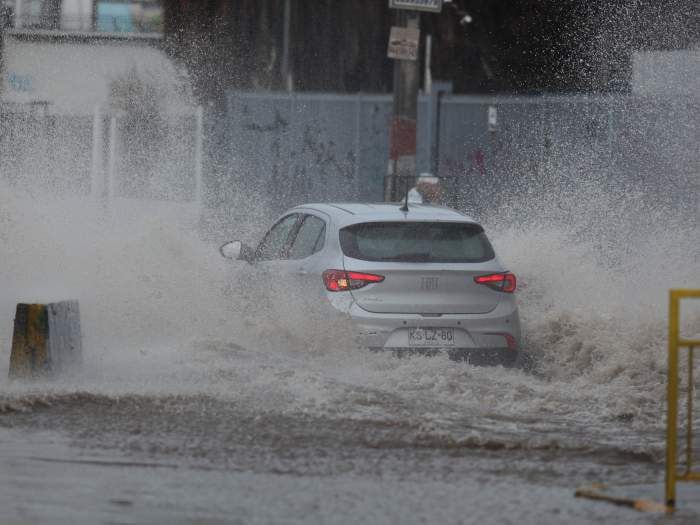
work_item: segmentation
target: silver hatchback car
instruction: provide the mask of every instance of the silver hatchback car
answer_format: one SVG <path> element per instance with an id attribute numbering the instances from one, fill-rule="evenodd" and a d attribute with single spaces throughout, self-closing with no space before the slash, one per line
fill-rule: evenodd
<path id="1" fill-rule="evenodd" d="M 220 251 L 225 258 L 246 260 L 261 271 L 267 271 L 291 286 L 285 293 L 301 300 L 296 313 L 324 318 L 342 318 L 350 322 L 351 332 L 360 346 L 375 350 L 388 350 L 398 354 L 447 352 L 453 359 L 464 359 L 481 364 L 513 364 L 518 357 L 521 335 L 518 311 L 515 299 L 516 278 L 498 259 L 482 227 L 472 219 L 452 209 L 425 204 L 411 204 L 406 212 L 400 204 L 327 203 L 302 205 L 289 210 L 274 224 L 254 249 L 235 240 L 223 245 Z"/>

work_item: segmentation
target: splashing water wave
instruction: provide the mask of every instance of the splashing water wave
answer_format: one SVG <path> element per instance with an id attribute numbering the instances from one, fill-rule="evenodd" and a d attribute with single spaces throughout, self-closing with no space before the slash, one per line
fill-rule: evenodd
<path id="1" fill-rule="evenodd" d="M 269 318 L 286 312 L 283 297 L 277 297 L 268 318 L 245 315 L 248 305 L 227 291 L 232 280 L 248 278 L 245 270 L 219 258 L 216 247 L 202 241 L 193 219 L 176 207 L 140 205 L 104 221 L 92 203 L 23 195 L 5 187 L 0 193 L 0 235 L 3 261 L 0 338 L 3 370 L 8 367 L 12 312 L 16 302 L 80 299 L 85 343 L 85 367 L 79 374 L 56 381 L 21 384 L 0 379 L 0 414 L 67 411 L 91 404 L 110 407 L 122 399 L 139 399 L 140 406 L 159 406 L 173 417 L 185 398 L 197 401 L 202 412 L 228 402 L 238 413 L 254 417 L 273 414 L 312 421 L 335 421 L 342 428 L 366 425 L 373 446 L 482 447 L 488 449 L 612 450 L 661 457 L 665 371 L 665 293 L 670 286 L 688 286 L 698 282 L 697 252 L 688 251 L 698 231 L 693 221 L 637 221 L 606 217 L 610 194 L 591 184 L 557 207 L 547 206 L 548 196 L 511 203 L 484 221 L 497 250 L 523 283 L 519 296 L 528 352 L 537 359 L 533 371 L 475 367 L 440 357 L 401 359 L 364 352 L 337 341 L 330 344 L 325 329 L 316 325 L 302 326 L 298 334 L 280 333 L 270 327 Z M 700 315 L 688 317 L 684 329 L 700 332 Z M 533 217 L 530 209 L 560 209 L 560 215 Z"/>

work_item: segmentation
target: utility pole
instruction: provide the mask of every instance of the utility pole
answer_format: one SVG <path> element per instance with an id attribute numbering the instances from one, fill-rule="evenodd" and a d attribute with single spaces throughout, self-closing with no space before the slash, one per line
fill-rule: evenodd
<path id="1" fill-rule="evenodd" d="M 419 35 L 420 13 L 414 10 L 396 9 L 394 12 L 395 22 L 389 47 L 389 56 L 394 58 L 393 87 L 393 115 L 390 130 L 390 155 L 388 171 L 385 181 L 384 199 L 389 202 L 398 200 L 415 184 L 416 170 L 416 148 L 417 102 L 420 80 L 420 70 L 417 58 L 417 35 Z M 392 45 L 404 46 L 412 58 L 399 54 L 392 55 Z M 412 35 L 416 35 L 415 49 L 412 48 Z"/>

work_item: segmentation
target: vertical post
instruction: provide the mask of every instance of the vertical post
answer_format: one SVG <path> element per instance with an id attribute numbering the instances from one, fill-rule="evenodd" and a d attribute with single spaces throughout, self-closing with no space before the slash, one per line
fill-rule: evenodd
<path id="1" fill-rule="evenodd" d="M 679 301 L 675 291 L 671 290 L 669 297 L 669 309 L 668 356 L 667 423 L 666 473 L 665 486 L 665 496 L 666 506 L 675 507 L 675 497 L 677 450 L 677 422 L 678 400 L 678 342 L 679 320 Z"/>
<path id="2" fill-rule="evenodd" d="M 105 199 L 105 204 L 109 205 L 114 193 L 114 180 L 116 172 L 117 144 L 117 121 L 116 116 L 112 116 L 110 120 L 109 137 L 108 167 L 107 171 L 106 180 L 104 185 L 105 191 L 103 198 Z"/>
<path id="3" fill-rule="evenodd" d="M 417 101 L 420 79 L 420 68 L 417 60 L 394 60 L 393 90 L 393 115 L 390 133 L 390 155 L 387 179 L 385 186 L 385 201 L 391 201 L 398 200 L 414 181 L 416 173 L 416 137 Z M 419 28 L 420 15 L 416 11 L 395 10 L 396 26 L 416 29 Z"/>
<path id="4" fill-rule="evenodd" d="M 689 475 L 692 471 L 693 456 L 692 452 L 693 422 L 693 406 L 694 384 L 693 364 L 694 360 L 694 348 L 691 346 L 688 350 L 688 389 L 686 435 L 686 475 Z"/>
<path id="5" fill-rule="evenodd" d="M 435 106 L 435 98 L 432 88 L 431 60 L 432 36 L 428 34 L 425 37 L 424 60 L 424 67 L 423 90 L 426 102 L 426 111 L 425 122 L 420 123 L 425 132 L 425 136 L 427 140 L 425 140 L 426 170 L 434 174 L 438 174 L 434 168 L 434 160 L 433 155 L 435 150 L 434 137 L 434 129 L 436 117 Z"/>
<path id="6" fill-rule="evenodd" d="M 91 179 L 91 185 L 90 192 L 93 198 L 99 198 L 102 192 L 103 170 L 103 137 L 102 118 L 100 105 L 96 105 L 94 111 L 92 137 Z"/>
<path id="7" fill-rule="evenodd" d="M 355 129 L 354 138 L 354 150 L 355 164 L 354 168 L 355 182 L 356 186 L 361 182 L 359 180 L 360 170 L 360 162 L 361 148 L 360 150 L 361 132 L 360 128 L 362 121 L 361 117 L 362 105 L 362 94 L 358 93 L 356 96 L 354 125 Z M 359 190 L 359 186 L 355 187 Z"/>
<path id="8" fill-rule="evenodd" d="M 286 159 L 287 172 L 286 176 L 288 180 L 293 180 L 295 168 L 295 153 L 294 148 L 290 145 L 297 143 L 296 141 L 300 139 L 300 130 L 302 127 L 302 122 L 296 109 L 298 103 L 296 95 L 294 93 L 290 93 L 288 97 L 289 99 L 289 119 L 288 134 L 290 146 L 287 149 L 287 161 Z M 279 162 L 282 163 L 282 159 L 281 152 L 278 152 L 279 156 Z"/>
<path id="9" fill-rule="evenodd" d="M 432 81 L 431 64 L 432 42 L 432 37 L 429 33 L 425 38 L 424 63 L 424 93 L 427 95 L 431 95 L 432 91 Z"/>
<path id="10" fill-rule="evenodd" d="M 22 0 L 16 0 L 15 3 L 15 11 L 14 16 L 15 28 L 18 29 L 22 28 Z"/>
<path id="11" fill-rule="evenodd" d="M 195 182 L 194 195 L 194 201 L 201 211 L 203 207 L 203 182 L 202 178 L 203 168 L 203 109 L 201 105 L 196 108 L 195 121 L 195 134 L 194 169 Z"/>
<path id="12" fill-rule="evenodd" d="M 292 91 L 293 85 L 290 64 L 290 50 L 291 28 L 291 0 L 285 0 L 284 7 L 283 40 L 283 51 L 281 65 L 281 79 L 283 88 L 288 91 Z"/>
<path id="13" fill-rule="evenodd" d="M 441 90 L 437 92 L 434 98 L 435 114 L 433 126 L 434 126 L 434 133 L 431 139 L 435 143 L 431 153 L 433 160 L 431 166 L 432 171 L 436 175 L 440 176 L 440 144 L 442 120 L 442 110 L 444 91 Z"/>
<path id="14" fill-rule="evenodd" d="M 613 121 L 613 101 L 608 99 L 607 126 L 608 165 L 607 176 L 609 181 L 612 179 L 614 156 L 613 148 L 614 144 L 613 139 L 613 128 L 614 130 Z"/>

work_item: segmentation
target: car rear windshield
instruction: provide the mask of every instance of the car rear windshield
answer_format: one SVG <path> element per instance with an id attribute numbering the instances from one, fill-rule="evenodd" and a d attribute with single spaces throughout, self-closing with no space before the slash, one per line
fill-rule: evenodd
<path id="1" fill-rule="evenodd" d="M 340 230 L 340 242 L 343 253 L 348 257 L 370 261 L 474 263 L 488 261 L 496 256 L 481 226 L 470 223 L 420 222 L 372 222 L 351 225 Z"/>

